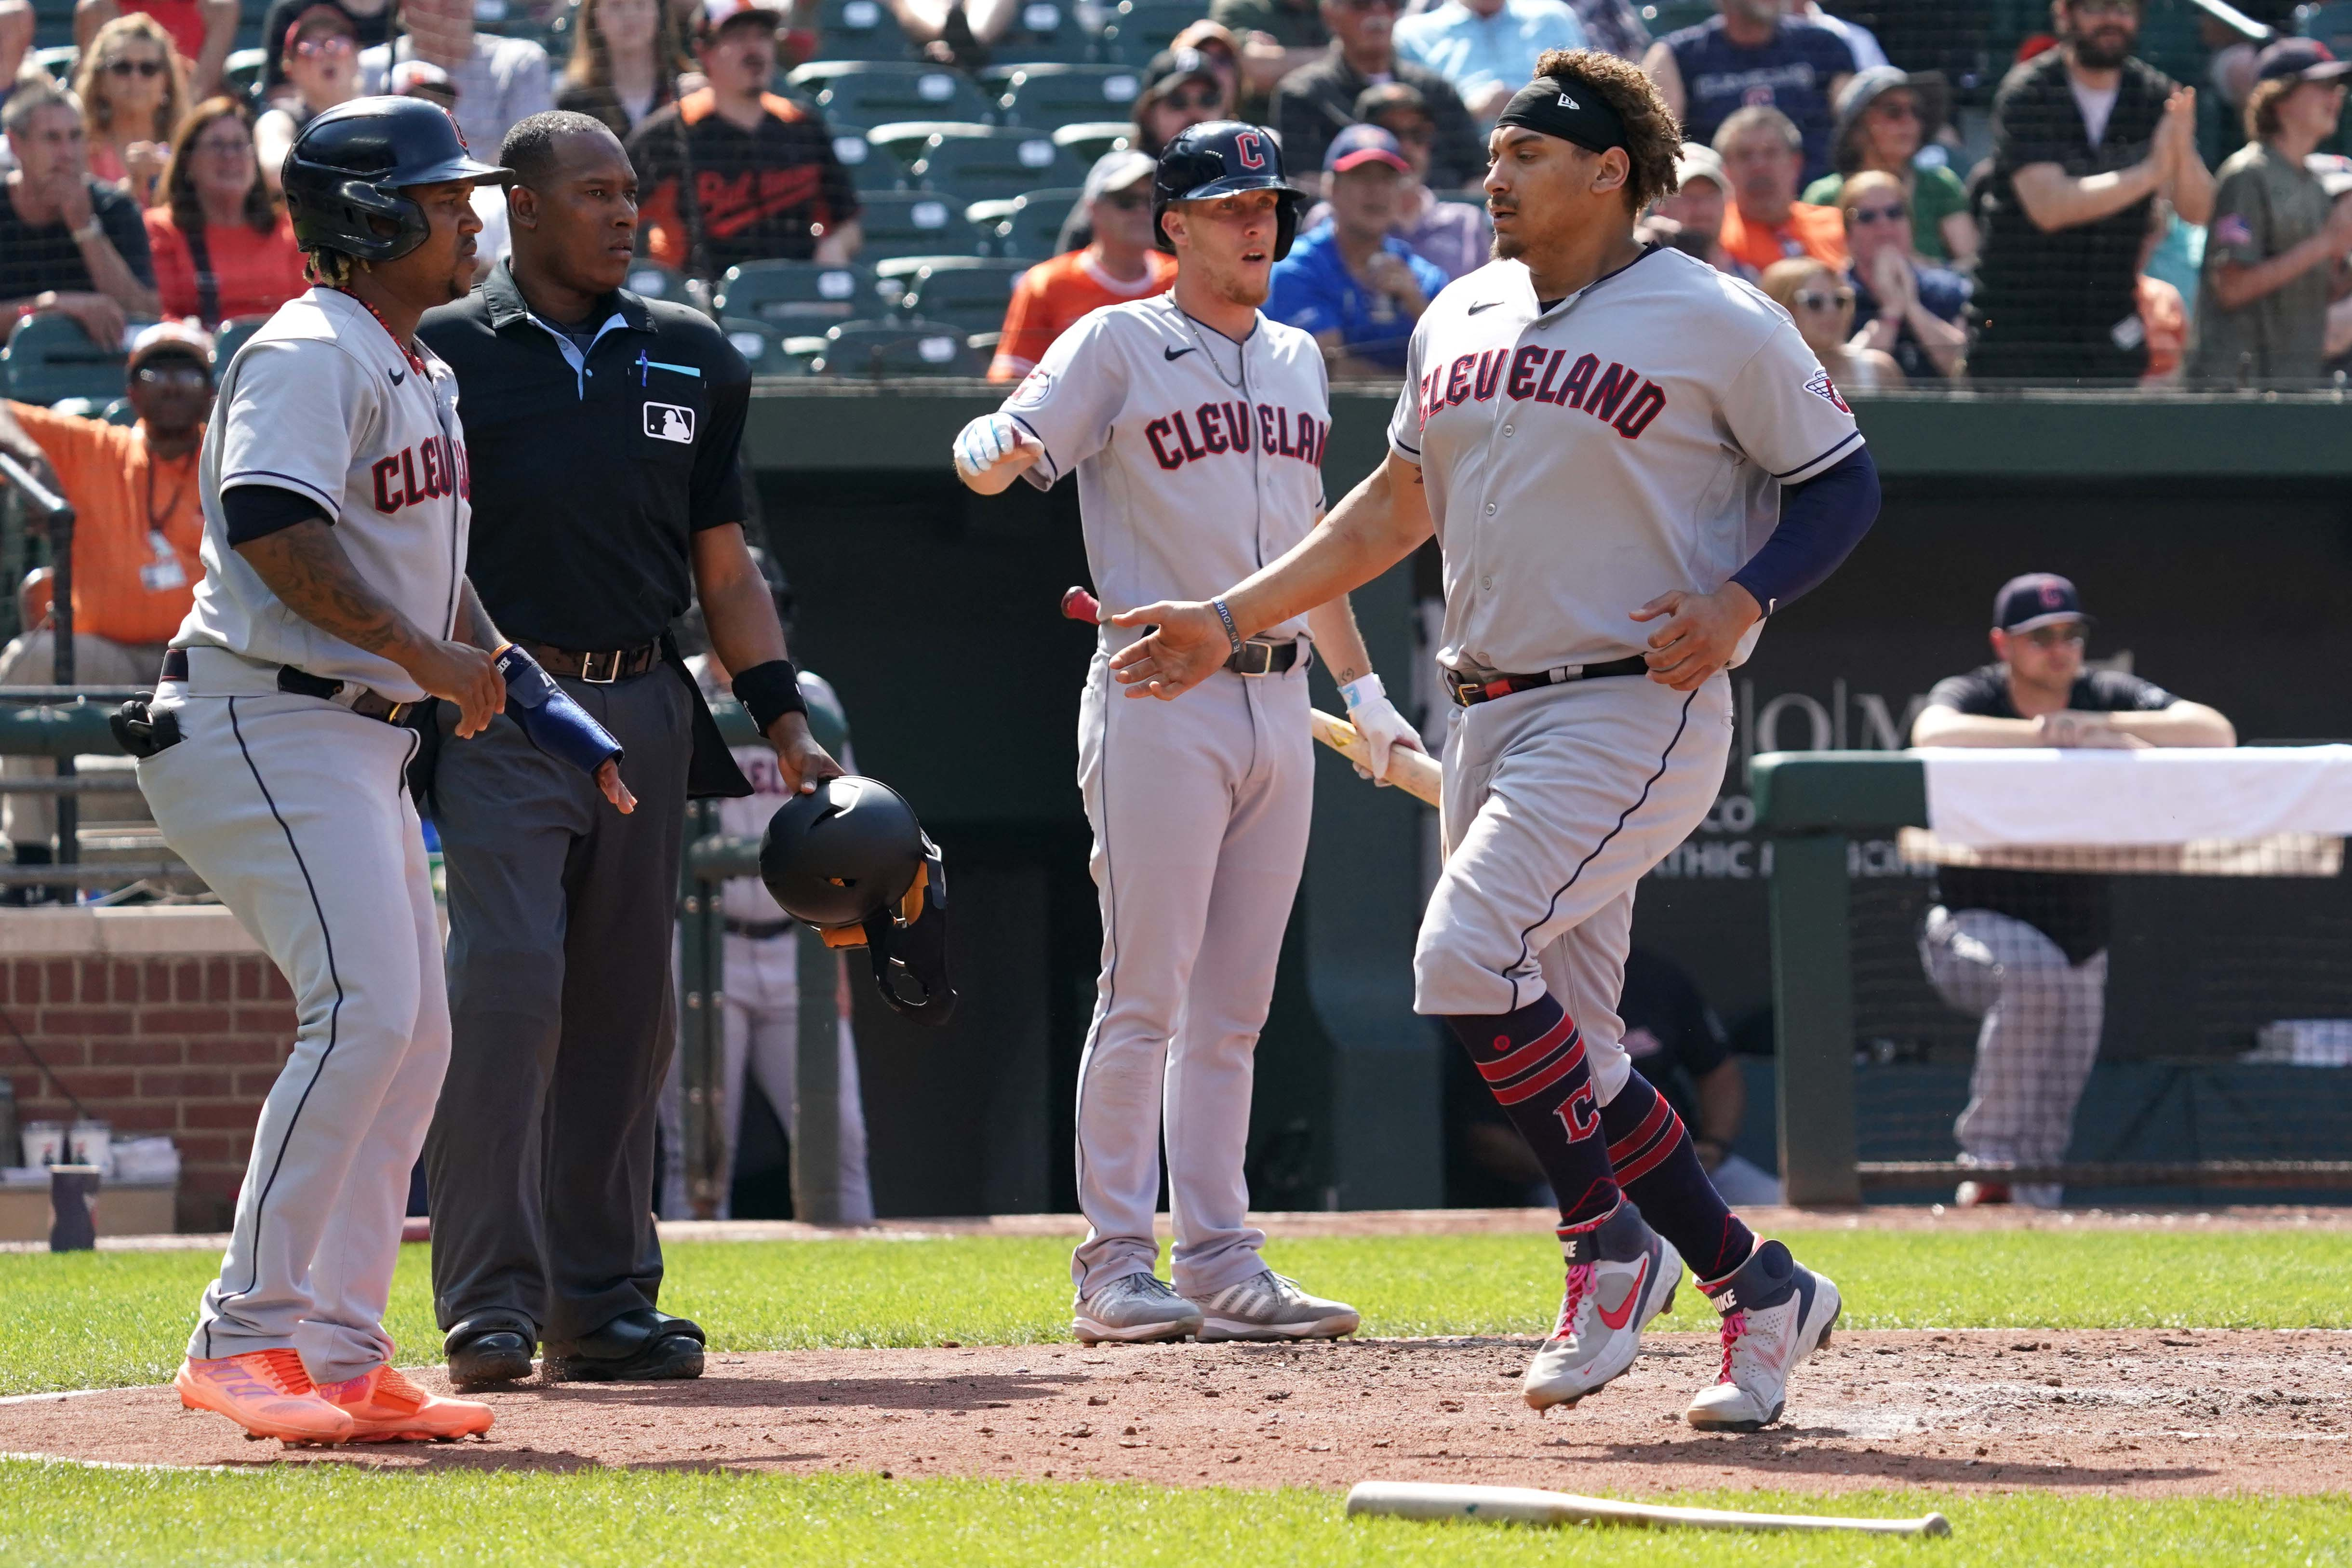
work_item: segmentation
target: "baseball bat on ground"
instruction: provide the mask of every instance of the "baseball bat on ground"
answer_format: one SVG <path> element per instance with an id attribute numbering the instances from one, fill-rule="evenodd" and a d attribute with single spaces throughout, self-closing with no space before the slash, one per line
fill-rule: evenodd
<path id="1" fill-rule="evenodd" d="M 1431 805 L 1439 805 L 1442 776 L 1440 763 L 1423 753 L 1395 746 L 1391 752 L 1387 782 Z M 1359 766 L 1370 769 L 1370 748 L 1349 721 L 1318 710 L 1310 710 L 1310 730 L 1316 740 L 1343 754 Z M 1066 617 L 1090 625 L 1099 625 L 1103 617 L 1099 601 L 1084 586 L 1071 586 L 1062 595 L 1061 612 Z"/>
<path id="2" fill-rule="evenodd" d="M 1756 1513 L 1648 1504 L 1521 1488 L 1396 1481 L 1364 1481 L 1352 1488 L 1346 1501 L 1347 1515 L 1381 1515 L 1427 1521 L 1454 1521 L 1551 1525 L 1585 1523 L 1771 1531 L 1842 1531 L 1905 1536 L 1948 1536 L 1951 1525 L 1940 1512 L 1912 1519 L 1883 1519 Z"/>

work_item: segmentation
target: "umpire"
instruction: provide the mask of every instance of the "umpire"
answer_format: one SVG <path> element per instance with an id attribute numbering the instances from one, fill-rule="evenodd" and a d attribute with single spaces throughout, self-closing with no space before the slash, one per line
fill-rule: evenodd
<path id="1" fill-rule="evenodd" d="M 738 449 L 748 403 L 750 367 L 705 316 L 624 290 L 637 229 L 635 179 L 621 144 L 598 120 L 560 110 L 526 117 L 505 138 L 513 251 L 467 300 L 428 314 L 421 335 L 457 370 L 466 407 L 473 516 L 469 574 L 490 616 L 621 742 L 635 813 L 604 812 L 590 780 L 536 750 L 509 718 L 438 756 L 432 791 L 448 879 L 453 1056 L 425 1149 L 436 1310 L 453 1382 L 474 1385 L 527 1377 L 539 1342 L 550 1381 L 695 1377 L 702 1368 L 702 1330 L 656 1310 L 663 1263 L 650 1213 L 657 1100 L 677 1031 L 669 959 L 688 798 L 751 794 L 667 631 L 697 596 L 736 692 L 774 746 L 788 791 L 843 771 L 813 739 L 769 589 L 746 548 Z"/>

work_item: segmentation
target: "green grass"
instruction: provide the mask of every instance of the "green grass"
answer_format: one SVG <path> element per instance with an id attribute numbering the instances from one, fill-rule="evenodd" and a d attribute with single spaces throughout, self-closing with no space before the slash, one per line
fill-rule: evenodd
<path id="1" fill-rule="evenodd" d="M 1851 1328 L 2352 1327 L 2352 1236 L 2338 1232 L 2234 1232 L 2225 1238 L 2107 1231 L 1936 1234 L 1834 1229 L 1789 1233 L 1800 1257 L 1840 1283 Z M 1051 1238 L 971 1237 L 936 1240 L 677 1244 L 669 1248 L 665 1308 L 701 1321 L 719 1350 L 1034 1342 L 1067 1337 L 1067 1243 Z M 203 1253 L 0 1254 L 0 1394 L 152 1383 L 170 1377 L 216 1258 Z M 1556 1307 L 1559 1273 L 1547 1237 L 1540 1235 L 1283 1240 L 1268 1249 L 1274 1265 L 1362 1308 L 1368 1334 L 1528 1333 L 1546 1326 Z M 430 1316 L 425 1247 L 404 1248 L 387 1325 L 409 1363 L 434 1360 L 439 1342 Z M 1712 1329 L 1696 1292 L 1685 1290 L 1665 1329 Z"/>
<path id="2" fill-rule="evenodd" d="M 1734 1564 L 2151 1564 L 2349 1563 L 2345 1499 L 2126 1500 L 2017 1495 L 1953 1500 L 1919 1493 L 1859 1493 L 1834 1500 L 1750 1491 L 1696 1494 L 1674 1500 L 1776 1511 L 1915 1516 L 1937 1508 L 1952 1520 L 1954 1535 L 1940 1541 L 1586 1530 L 1556 1531 L 1344 1520 L 1337 1496 L 1309 1491 L 1188 1491 L 1114 1483 L 893 1482 L 859 1475 L 805 1478 L 726 1472 L 383 1475 L 324 1465 L 287 1466 L 261 1474 L 131 1473 L 16 1461 L 0 1465 L 0 1558 L 12 1565 L 76 1563 L 801 1563 L 953 1568 L 1052 1563 L 1139 1568 L 1243 1562 L 1283 1564 L 1627 1563 L 1647 1568 Z"/>

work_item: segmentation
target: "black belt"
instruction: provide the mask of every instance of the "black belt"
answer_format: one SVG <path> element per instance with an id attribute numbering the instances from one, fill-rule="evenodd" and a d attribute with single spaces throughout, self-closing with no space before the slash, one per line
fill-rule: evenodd
<path id="1" fill-rule="evenodd" d="M 1500 674 L 1479 681 L 1448 669 L 1443 672 L 1455 702 L 1465 708 L 1528 689 L 1573 681 L 1603 678 L 1645 675 L 1649 669 L 1643 656 L 1633 656 L 1600 664 L 1564 667 L 1532 674 Z"/>
<path id="2" fill-rule="evenodd" d="M 416 707 L 415 703 L 394 701 L 373 690 L 362 688 L 348 703 L 340 699 L 348 682 L 314 675 L 292 666 L 279 666 L 275 683 L 280 691 L 337 702 L 359 716 L 397 725 Z M 162 680 L 184 683 L 190 679 L 186 650 L 173 647 L 165 653 L 161 670 Z"/>
<path id="3" fill-rule="evenodd" d="M 1307 658 L 1308 644 L 1301 638 L 1277 640 L 1260 637 L 1245 638 L 1239 651 L 1230 656 L 1223 668 L 1244 676 L 1253 677 L 1286 673 Z"/>
<path id="4" fill-rule="evenodd" d="M 663 648 L 659 640 L 635 647 L 580 652 L 519 637 L 512 640 L 526 650 L 551 674 L 569 677 L 597 684 L 605 684 L 643 674 L 662 662 Z"/>
<path id="5" fill-rule="evenodd" d="M 728 934 L 756 940 L 772 940 L 790 932 L 797 922 L 788 920 L 763 922 L 744 921 L 730 916 L 724 918 L 724 928 Z"/>

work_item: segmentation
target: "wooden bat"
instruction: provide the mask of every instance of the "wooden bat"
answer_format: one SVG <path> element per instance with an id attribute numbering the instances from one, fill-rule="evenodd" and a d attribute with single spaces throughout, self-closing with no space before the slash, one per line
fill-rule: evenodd
<path id="1" fill-rule="evenodd" d="M 1639 1503 L 1530 1489 L 1423 1482 L 1364 1481 L 1352 1488 L 1346 1501 L 1347 1515 L 1381 1515 L 1428 1521 L 1462 1521 L 1550 1525 L 1584 1523 L 1770 1531 L 1842 1531 L 1908 1536 L 1948 1536 L 1950 1522 L 1939 1512 L 1915 1519 L 1884 1519 L 1755 1513 Z"/>
<path id="2" fill-rule="evenodd" d="M 1442 775 L 1440 763 L 1425 754 L 1395 746 L 1391 748 L 1387 782 L 1429 805 L 1439 806 Z M 1346 756 L 1360 767 L 1370 767 L 1370 750 L 1352 723 L 1318 710 L 1310 710 L 1310 731 L 1316 740 Z M 1066 588 L 1061 599 L 1061 612 L 1066 618 L 1090 625 L 1101 624 L 1102 609 L 1095 596 L 1084 586 Z"/>

